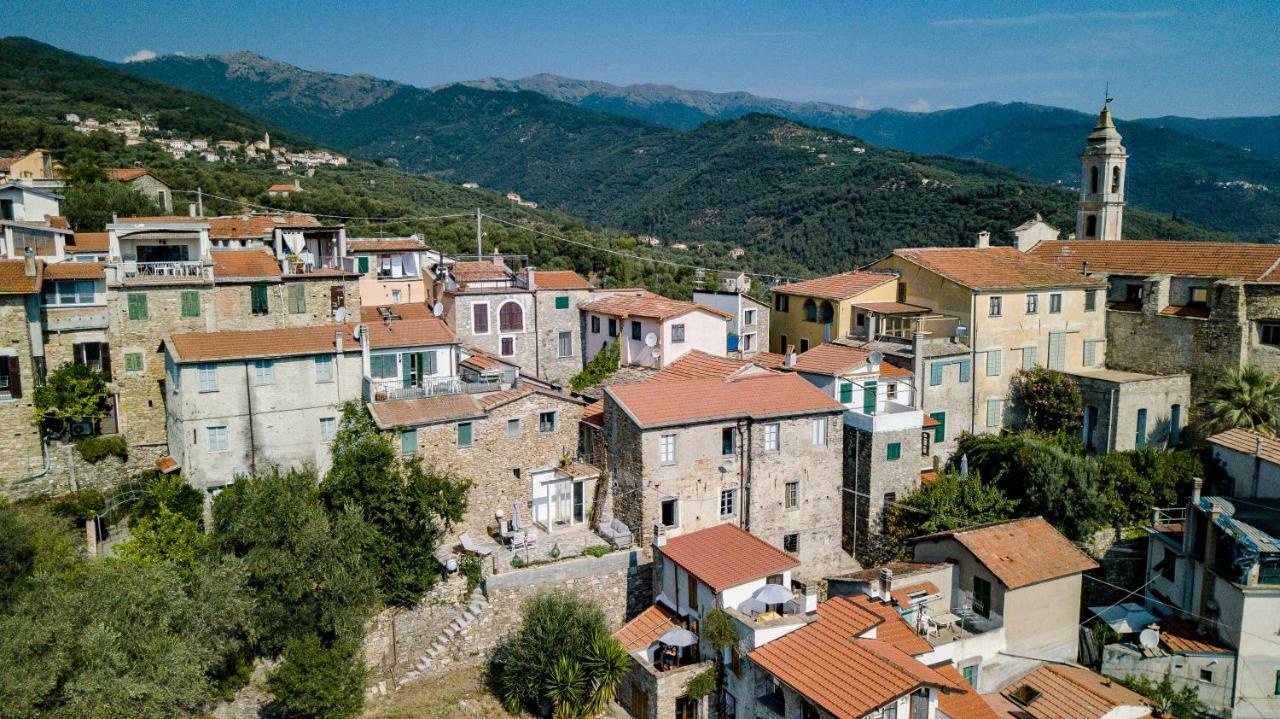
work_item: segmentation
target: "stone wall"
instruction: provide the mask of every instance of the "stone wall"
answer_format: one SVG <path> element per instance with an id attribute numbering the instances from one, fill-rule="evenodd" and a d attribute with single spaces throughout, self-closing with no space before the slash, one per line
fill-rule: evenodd
<path id="1" fill-rule="evenodd" d="M 867 535 L 881 533 L 886 494 L 893 493 L 897 502 L 920 486 L 920 466 L 923 460 L 921 450 L 921 430 L 911 429 L 870 433 L 846 425 L 844 440 L 844 487 L 847 491 L 842 493 L 843 516 L 842 529 L 842 544 L 846 551 L 853 553 Z M 900 459 L 887 460 L 889 443 L 898 443 L 900 447 Z"/>
<path id="2" fill-rule="evenodd" d="M 538 359 L 537 375 L 551 382 L 566 385 L 573 376 L 582 370 L 584 349 L 581 328 L 582 321 L 578 307 L 590 300 L 591 294 L 589 290 L 549 290 L 537 289 L 534 294 L 536 310 L 535 315 Z M 571 334 L 571 354 L 566 357 L 559 357 L 559 335 L 563 331 Z M 558 310 L 555 305 L 557 297 L 568 297 L 568 307 Z M 533 368 L 521 368 L 531 373 Z"/>
<path id="3" fill-rule="evenodd" d="M 116 486 L 143 472 L 155 469 L 156 461 L 167 454 L 167 446 L 163 444 L 134 444 L 129 446 L 127 461 L 109 456 L 93 464 L 86 462 L 72 444 L 55 441 L 50 444 L 48 452 L 49 470 L 41 474 L 42 464 L 31 475 L 0 483 L 0 494 L 15 500 L 43 495 L 58 495 L 89 488 L 106 490 Z"/>
<path id="4" fill-rule="evenodd" d="M 529 291 L 513 287 L 502 288 L 465 290 L 444 293 L 445 314 L 449 324 L 464 347 L 475 347 L 520 367 L 525 372 L 536 377 L 538 368 L 538 337 L 535 324 L 535 295 Z M 515 302 L 523 308 L 523 327 L 520 331 L 510 332 L 501 331 L 499 311 L 506 302 Z M 486 304 L 489 320 L 488 331 L 480 335 L 473 331 L 473 306 L 478 303 Z M 513 338 L 513 355 L 502 356 L 500 342 L 503 337 Z"/>
<path id="5" fill-rule="evenodd" d="M 33 395 L 36 384 L 36 374 L 33 358 L 29 320 L 28 297 L 23 295 L 0 295 L 0 360 L 7 363 L 10 357 L 17 357 L 19 371 L 20 397 L 14 397 L 11 392 L 0 393 L 0 456 L 5 457 L 0 463 L 0 482 L 22 482 L 24 478 L 41 471 L 43 464 L 40 432 L 34 420 Z"/>
<path id="6" fill-rule="evenodd" d="M 1085 428 L 1089 449 L 1099 451 L 1126 451 L 1134 449 L 1137 443 L 1137 418 L 1140 410 L 1146 410 L 1145 421 L 1144 446 L 1161 448 L 1177 444 L 1186 426 L 1191 406 L 1189 374 L 1177 374 L 1147 378 L 1114 379 L 1096 373 L 1072 375 L 1081 390 L 1086 419 L 1093 426 Z M 1174 406 L 1178 407 L 1177 427 L 1172 427 Z"/>

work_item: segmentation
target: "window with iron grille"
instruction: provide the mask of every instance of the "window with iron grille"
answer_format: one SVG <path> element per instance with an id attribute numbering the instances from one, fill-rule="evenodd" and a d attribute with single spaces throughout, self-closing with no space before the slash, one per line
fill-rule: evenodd
<path id="1" fill-rule="evenodd" d="M 798 552 L 798 544 L 799 540 L 798 533 L 785 534 L 783 538 L 783 550 L 793 554 Z"/>
<path id="2" fill-rule="evenodd" d="M 784 483 L 784 508 L 791 509 L 798 507 L 799 483 L 798 479 Z"/>

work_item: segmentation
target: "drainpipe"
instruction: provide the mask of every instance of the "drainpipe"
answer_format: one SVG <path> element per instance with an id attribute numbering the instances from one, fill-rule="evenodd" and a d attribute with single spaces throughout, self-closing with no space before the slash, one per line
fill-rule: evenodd
<path id="1" fill-rule="evenodd" d="M 742 508 L 740 524 L 745 531 L 750 531 L 751 481 L 751 454 L 752 430 L 753 422 L 749 419 L 739 420 L 738 428 L 740 441 L 740 470 L 742 490 Z"/>
<path id="2" fill-rule="evenodd" d="M 1107 442 L 1105 446 L 1106 451 L 1114 451 L 1115 447 L 1115 435 L 1118 429 L 1118 418 L 1116 415 L 1116 394 L 1117 390 L 1114 386 L 1110 391 L 1109 408 L 1109 415 L 1107 429 L 1108 433 Z"/>
<path id="3" fill-rule="evenodd" d="M 253 411 L 252 388 L 251 378 L 249 370 L 249 364 L 247 361 L 243 363 L 246 381 L 247 419 L 250 437 L 249 447 L 250 451 L 250 465 L 251 473 L 256 475 L 256 445 L 254 432 Z"/>
<path id="4" fill-rule="evenodd" d="M 926 333 L 921 328 L 921 321 L 917 318 L 912 336 L 913 362 L 914 400 L 913 404 L 915 409 L 923 410 L 923 393 L 925 384 L 922 380 L 925 364 L 923 354 L 923 343 Z"/>
<path id="5" fill-rule="evenodd" d="M 976 433 L 976 419 L 978 415 L 977 396 L 976 386 L 977 382 L 976 353 L 974 349 L 976 345 L 976 335 L 977 315 L 976 306 L 977 291 L 971 291 L 971 321 L 968 330 L 968 336 L 970 348 L 970 363 L 971 404 L 970 433 Z"/>

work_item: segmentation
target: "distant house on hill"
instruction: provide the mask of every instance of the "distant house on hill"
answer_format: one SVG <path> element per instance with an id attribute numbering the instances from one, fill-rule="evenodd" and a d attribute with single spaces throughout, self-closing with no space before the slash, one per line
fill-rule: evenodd
<path id="1" fill-rule="evenodd" d="M 293 183 L 277 184 L 270 186 L 267 190 L 268 196 L 273 197 L 279 196 L 286 198 L 292 193 L 303 192 L 299 181 L 295 180 Z"/>
<path id="2" fill-rule="evenodd" d="M 149 198 L 167 214 L 173 211 L 171 186 L 156 177 L 148 168 L 140 167 L 136 168 L 113 168 L 106 170 L 108 179 L 125 184 L 131 188 Z"/>

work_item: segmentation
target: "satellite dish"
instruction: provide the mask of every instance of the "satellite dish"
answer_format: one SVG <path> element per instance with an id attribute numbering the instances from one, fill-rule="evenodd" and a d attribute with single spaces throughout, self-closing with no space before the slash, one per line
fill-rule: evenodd
<path id="1" fill-rule="evenodd" d="M 339 307 L 334 310 L 334 318 L 338 323 L 342 323 L 346 321 L 347 315 L 347 309 L 344 307 Z"/>
<path id="2" fill-rule="evenodd" d="M 872 366 L 878 366 L 883 360 L 883 353 L 879 351 L 872 351 L 869 355 L 868 359 L 868 363 Z"/>
<path id="3" fill-rule="evenodd" d="M 363 325 L 357 324 L 352 331 L 352 335 L 354 339 L 359 340 L 361 337 L 363 329 Z"/>
<path id="4" fill-rule="evenodd" d="M 1144 629 L 1139 635 L 1139 642 L 1142 647 L 1149 649 L 1153 649 L 1158 646 L 1160 636 L 1158 631 L 1154 629 Z"/>
<path id="5" fill-rule="evenodd" d="M 445 310 L 444 306 L 441 302 L 437 301 L 432 307 L 433 316 L 438 317 L 442 316 Z"/>
<path id="6" fill-rule="evenodd" d="M 650 332 L 645 335 L 644 340 L 645 345 L 651 348 L 656 346 L 658 341 L 658 336 L 654 332 Z"/>

